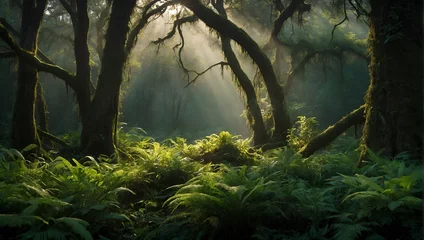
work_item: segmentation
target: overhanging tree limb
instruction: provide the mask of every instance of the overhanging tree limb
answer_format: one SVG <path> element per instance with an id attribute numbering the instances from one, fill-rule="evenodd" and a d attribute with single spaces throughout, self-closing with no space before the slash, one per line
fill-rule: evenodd
<path id="1" fill-rule="evenodd" d="M 1 22 L 0 25 L 0 36 L 7 45 L 17 54 L 19 58 L 23 60 L 28 64 L 36 68 L 37 70 L 49 73 L 61 79 L 73 89 L 75 90 L 77 88 L 75 80 L 76 80 L 75 75 L 71 74 L 62 68 L 56 65 L 47 63 L 39 60 L 39 59 L 29 52 L 23 49 L 15 42 Z"/>
<path id="2" fill-rule="evenodd" d="M 178 26 L 181 26 L 182 24 L 189 23 L 193 23 L 197 21 L 198 20 L 197 16 L 193 15 L 185 17 L 181 18 L 180 18 L 174 21 L 173 26 L 170 32 L 165 36 L 156 40 L 152 41 L 153 44 L 159 44 L 173 37 L 175 34 Z"/>
<path id="3" fill-rule="evenodd" d="M 226 66 L 230 65 L 226 62 L 221 61 L 221 62 L 216 63 L 208 67 L 208 68 L 201 72 L 198 72 L 194 70 L 189 70 L 189 72 L 196 74 L 196 76 L 193 80 L 189 81 L 185 88 L 189 86 L 195 82 L 201 76 L 207 72 L 211 69 L 217 66 L 221 66 L 221 68 L 225 66 Z"/>
<path id="4" fill-rule="evenodd" d="M 255 145 L 261 145 L 265 143 L 270 139 L 267 133 L 260 108 L 257 99 L 255 90 L 253 85 L 251 81 L 247 75 L 243 70 L 232 48 L 231 43 L 231 39 L 225 36 L 221 35 L 222 50 L 227 60 L 229 65 L 235 76 L 235 80 L 238 86 L 243 90 L 245 97 L 246 102 L 247 118 L 248 121 L 253 133 L 253 141 Z M 227 14 L 225 9 L 223 0 L 216 0 L 211 2 L 214 7 L 223 18 L 228 18 Z"/>
<path id="5" fill-rule="evenodd" d="M 270 60 L 254 40 L 243 30 L 230 21 L 220 16 L 213 11 L 198 0 L 181 0 L 178 2 L 189 9 L 203 21 L 207 26 L 232 39 L 242 47 L 252 59 L 258 67 L 264 80 L 270 99 L 273 113 L 275 130 L 273 137 L 277 140 L 285 140 L 289 129 L 291 125 L 286 104 L 283 90 L 277 79 L 274 69 Z"/>
<path id="6" fill-rule="evenodd" d="M 128 39 L 125 48 L 126 52 L 129 53 L 131 52 L 135 45 L 137 40 L 137 37 L 141 30 L 142 29 L 148 24 L 150 17 L 155 16 L 153 15 L 161 14 L 170 6 L 177 4 L 177 0 L 169 1 L 168 1 L 157 7 L 151 10 L 150 10 L 153 6 L 159 2 L 161 1 L 157 0 L 153 0 L 153 1 L 146 5 L 141 16 L 136 25 L 130 32 L 128 35 Z"/>
<path id="7" fill-rule="evenodd" d="M 9 24 L 4 18 L 0 18 L 0 24 L 2 24 L 5 28 L 8 31 L 14 35 L 14 36 L 19 38 L 20 37 L 20 33 Z M 43 61 L 50 64 L 55 65 L 52 60 L 45 55 L 39 48 L 37 51 L 37 56 Z"/>

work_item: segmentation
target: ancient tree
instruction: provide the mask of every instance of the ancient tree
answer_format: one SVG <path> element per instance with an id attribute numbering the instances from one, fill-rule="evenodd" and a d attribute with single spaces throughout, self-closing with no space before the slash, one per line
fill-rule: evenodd
<path id="1" fill-rule="evenodd" d="M 263 118 L 256 94 L 253 84 L 247 75 L 243 70 L 232 48 L 231 43 L 231 39 L 227 36 L 221 34 L 221 40 L 222 50 L 227 61 L 231 69 L 235 76 L 238 85 L 242 90 L 245 96 L 247 114 L 247 118 L 251 127 L 253 134 L 253 141 L 255 145 L 262 145 L 268 142 L 269 138 L 266 130 Z M 223 18 L 228 19 L 227 14 L 224 5 L 223 0 L 212 1 L 214 7 Z"/>
<path id="2" fill-rule="evenodd" d="M 159 0 L 154 0 L 143 6 L 139 16 L 134 25 L 131 25 L 130 19 L 135 9 L 137 0 L 125 1 L 108 1 L 107 9 L 112 4 L 111 11 L 108 21 L 108 25 L 103 48 L 103 41 L 99 41 L 97 49 L 102 64 L 97 86 L 93 85 L 90 78 L 90 56 L 87 44 L 87 39 L 89 24 L 87 0 L 76 1 L 60 0 L 70 17 L 74 31 L 74 49 L 76 60 L 76 75 L 65 70 L 52 62 L 42 58 L 37 58 L 33 53 L 14 41 L 5 26 L 0 23 L 0 36 L 7 45 L 14 51 L 21 61 L 40 71 L 48 72 L 61 79 L 75 92 L 83 128 L 80 142 L 82 151 L 86 154 L 95 155 L 104 154 L 111 155 L 114 151 L 116 142 L 114 137 L 117 123 L 120 87 L 126 62 L 131 51 L 135 46 L 139 32 L 148 24 L 151 17 L 162 13 L 175 2 L 167 2 L 159 6 Z M 34 112 L 34 101 L 32 101 L 31 110 L 29 106 L 27 112 Z M 34 120 L 34 113 L 30 119 Z M 105 19 L 104 15 L 99 21 Z"/>
<path id="3" fill-rule="evenodd" d="M 39 138 L 37 133 L 35 119 L 35 104 L 37 96 L 38 74 L 37 69 L 23 61 L 19 61 L 17 84 L 17 92 L 12 121 L 12 146 L 18 149 L 21 149 L 31 144 L 39 144 Z M 37 43 L 39 30 L 46 5 L 46 0 L 29 0 L 22 3 L 22 16 L 19 42 L 21 47 L 34 57 L 37 52 Z"/>
<path id="4" fill-rule="evenodd" d="M 370 22 L 370 33 L 369 38 L 371 61 L 369 66 L 370 78 L 370 85 L 366 97 L 366 119 L 362 141 L 363 147 L 361 161 L 366 158 L 366 148 L 376 151 L 382 150 L 385 156 L 392 157 L 402 152 L 407 151 L 419 157 L 422 156 L 423 132 L 423 100 L 422 69 L 423 64 L 422 43 L 423 34 L 422 27 L 422 1 L 418 0 L 405 1 L 399 0 L 370 0 L 371 10 L 368 15 Z"/>

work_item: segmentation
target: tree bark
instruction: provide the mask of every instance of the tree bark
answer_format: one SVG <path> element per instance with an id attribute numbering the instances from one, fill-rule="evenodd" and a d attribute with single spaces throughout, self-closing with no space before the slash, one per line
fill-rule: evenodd
<path id="1" fill-rule="evenodd" d="M 38 117 L 38 122 L 37 120 L 40 129 L 45 132 L 48 132 L 48 122 L 47 109 L 47 105 L 44 96 L 44 91 L 41 83 L 39 82 L 37 85 L 36 105 L 36 109 Z"/>
<path id="2" fill-rule="evenodd" d="M 102 65 L 101 71 L 99 77 L 96 93 L 90 106 L 87 124 L 82 130 L 81 143 L 85 153 L 96 156 L 100 154 L 110 155 L 114 153 L 115 148 L 113 140 L 114 125 L 117 121 L 120 89 L 123 75 L 124 66 L 128 56 L 125 46 L 129 29 L 130 18 L 137 0 L 126 0 L 124 1 L 113 1 L 111 14 L 108 28 L 105 39 L 105 47 L 103 52 Z"/>
<path id="3" fill-rule="evenodd" d="M 31 144 L 35 144 L 40 145 L 40 143 L 36 129 L 35 114 L 36 89 L 38 82 L 38 73 L 36 69 L 20 59 L 18 68 L 17 89 L 16 101 L 14 106 L 14 110 L 12 120 L 12 145 L 14 148 L 21 149 Z M 46 0 L 28 0 L 23 2 L 22 11 L 20 46 L 24 49 L 35 55 L 37 51 L 37 44 L 38 34 L 46 5 Z"/>
<path id="4" fill-rule="evenodd" d="M 418 159 L 422 159 L 423 130 L 423 98 L 422 71 L 423 63 L 422 40 L 423 35 L 422 24 L 422 0 L 371 0 L 370 27 L 369 37 L 371 60 L 369 67 L 370 75 L 370 85 L 365 99 L 367 104 L 366 113 L 366 120 L 363 132 L 362 146 L 363 146 L 360 162 L 366 158 L 366 150 L 378 151 L 383 150 L 382 154 L 389 157 L 393 157 L 402 152 L 407 151 L 414 154 Z"/>
<path id="5" fill-rule="evenodd" d="M 259 106 L 253 84 L 243 70 L 231 46 L 231 40 L 228 36 L 221 35 L 221 39 L 222 49 L 225 56 L 236 78 L 238 84 L 245 94 L 246 106 L 248 114 L 247 118 L 250 126 L 253 132 L 253 139 L 254 145 L 262 145 L 269 141 L 262 115 L 261 110 Z M 227 15 L 223 5 L 223 0 L 217 0 L 214 6 L 218 12 L 223 18 L 227 19 Z"/>
<path id="6" fill-rule="evenodd" d="M 290 120 L 286 104 L 283 90 L 280 84 L 279 84 L 271 62 L 255 41 L 242 29 L 238 27 L 230 21 L 221 17 L 204 5 L 198 0 L 182 0 L 181 4 L 187 7 L 209 27 L 219 32 L 222 36 L 226 36 L 232 39 L 240 45 L 248 54 L 257 65 L 260 71 L 267 89 L 272 108 L 274 125 L 273 139 L 281 141 L 286 141 L 288 131 L 291 126 Z"/>
<path id="7" fill-rule="evenodd" d="M 333 125 L 329 127 L 321 133 L 300 149 L 298 153 L 300 153 L 304 158 L 311 156 L 312 154 L 328 145 L 341 134 L 352 126 L 362 124 L 365 120 L 364 116 L 365 104 L 359 108 L 353 111 L 344 117 Z"/>
<path id="8" fill-rule="evenodd" d="M 83 131 L 89 125 L 88 118 L 89 111 L 91 100 L 91 94 L 90 90 L 91 78 L 90 55 L 87 41 L 88 41 L 89 22 L 87 0 L 77 0 L 76 3 L 76 22 L 73 22 L 74 28 L 74 51 L 76 62 L 76 79 L 77 83 L 78 91 L 75 91 L 76 96 L 78 103 L 79 108 L 79 112 L 82 124 Z M 81 147 L 85 147 L 82 144 Z"/>

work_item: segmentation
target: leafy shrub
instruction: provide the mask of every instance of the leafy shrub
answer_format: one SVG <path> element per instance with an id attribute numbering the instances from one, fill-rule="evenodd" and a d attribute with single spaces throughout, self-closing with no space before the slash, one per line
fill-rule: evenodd
<path id="1" fill-rule="evenodd" d="M 315 117 L 312 117 L 308 118 L 304 116 L 299 116 L 297 121 L 296 122 L 290 130 L 288 136 L 288 145 L 296 149 L 299 149 L 305 145 L 311 140 L 318 134 L 318 123 Z"/>
<path id="2" fill-rule="evenodd" d="M 119 180 L 120 176 L 111 168 L 103 164 L 98 164 L 93 158 L 90 166 L 84 166 L 74 159 L 72 163 L 60 157 L 49 163 L 41 158 L 35 161 L 28 162 L 17 150 L 3 150 L 0 159 L 0 208 L 0 226 L 4 231 L 0 235 L 9 239 L 21 238 L 26 239 L 93 239 L 93 236 L 99 237 L 102 235 L 111 237 L 119 231 L 117 223 L 130 220 L 124 215 L 120 214 L 120 205 L 117 200 L 119 192 L 131 190 L 119 186 L 123 183 Z"/>

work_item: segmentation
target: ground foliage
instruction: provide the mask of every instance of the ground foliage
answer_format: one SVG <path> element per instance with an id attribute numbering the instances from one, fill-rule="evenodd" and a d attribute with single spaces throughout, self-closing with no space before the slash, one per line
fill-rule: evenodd
<path id="1" fill-rule="evenodd" d="M 315 123 L 313 119 L 301 119 L 296 126 L 304 129 L 293 129 L 291 147 L 263 152 L 249 148 L 249 140 L 241 140 L 227 132 L 211 135 L 190 145 L 184 138 L 169 139 L 160 143 L 147 136 L 139 129 L 119 132 L 118 153 L 110 157 L 103 156 L 98 159 L 78 156 L 64 158 L 53 151 L 27 155 L 13 149 L 1 149 L 0 158 L 0 239 L 341 239 L 422 239 L 422 167 L 405 153 L 393 159 L 382 158 L 376 153 L 370 152 L 371 159 L 366 166 L 360 169 L 356 168 L 358 156 L 358 140 L 347 136 L 342 136 L 326 149 L 306 159 L 295 153 L 300 140 L 309 138 Z M 71 141 L 72 134 L 64 137 Z M 24 153 L 35 147 L 29 146 Z"/>

